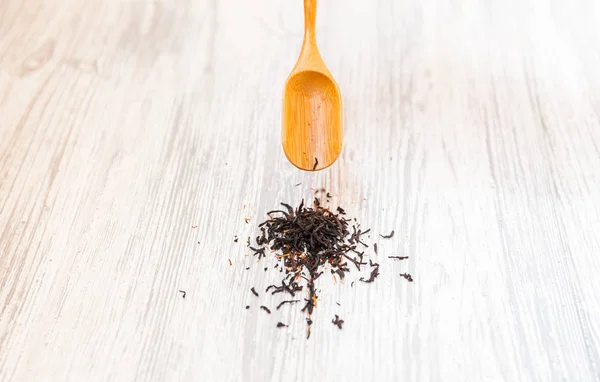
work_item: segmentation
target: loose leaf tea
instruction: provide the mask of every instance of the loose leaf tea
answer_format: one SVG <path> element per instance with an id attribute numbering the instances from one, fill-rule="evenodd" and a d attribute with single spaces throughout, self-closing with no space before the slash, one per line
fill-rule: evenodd
<path id="1" fill-rule="evenodd" d="M 307 338 L 311 337 L 312 313 L 318 308 L 319 300 L 317 282 L 324 274 L 332 276 L 335 283 L 338 278 L 342 283 L 351 269 L 361 272 L 367 265 L 371 268 L 368 278 L 360 277 L 360 281 L 371 284 L 379 275 L 380 264 L 366 261 L 364 249 L 368 247 L 365 238 L 371 229 L 363 230 L 357 220 L 346 218 L 346 211 L 339 206 L 334 210 L 323 206 L 319 198 L 315 196 L 311 207 L 305 204 L 303 199 L 296 208 L 282 202 L 279 208 L 267 212 L 268 219 L 258 225 L 259 234 L 255 239 L 256 245 L 247 244 L 259 261 L 268 256 L 274 256 L 278 263 L 274 267 L 282 277 L 279 282 L 266 287 L 265 293 L 288 295 L 293 299 L 282 300 L 276 308 L 278 311 L 283 305 L 301 302 L 301 311 L 307 315 Z M 340 330 L 344 321 L 335 316 L 333 322 Z M 321 192 L 325 195 L 326 189 L 316 189 L 315 195 Z M 271 313 L 268 308 L 261 305 L 261 309 Z M 391 238 L 394 232 L 389 235 L 381 237 Z M 252 288 L 252 292 L 258 297 L 257 292 Z M 373 250 L 378 253 L 377 244 Z M 315 157 L 315 167 L 319 164 Z M 332 196 L 327 192 L 326 197 Z"/>
<path id="2" fill-rule="evenodd" d="M 375 263 L 371 263 L 370 265 L 372 268 L 372 270 L 369 279 L 366 279 L 365 281 L 364 277 L 362 277 L 358 280 L 367 283 L 372 283 L 375 279 L 375 278 L 379 276 L 379 264 Z"/>
<path id="3" fill-rule="evenodd" d="M 261 309 L 265 311 L 269 314 L 271 314 L 270 308 L 269 310 L 268 308 L 264 306 L 260 306 L 260 310 Z"/>
<path id="4" fill-rule="evenodd" d="M 410 282 L 413 282 L 413 279 L 411 275 L 407 273 L 404 273 L 399 275 L 401 276 Z"/>
<path id="5" fill-rule="evenodd" d="M 250 289 L 253 294 L 258 297 L 259 295 L 256 291 L 254 287 L 253 287 Z"/>
<path id="6" fill-rule="evenodd" d="M 387 239 L 391 238 L 393 237 L 395 232 L 394 231 L 393 229 L 389 235 L 382 235 L 380 234 L 381 237 Z"/>
<path id="7" fill-rule="evenodd" d="M 300 302 L 300 300 L 285 300 L 281 302 L 276 308 L 278 311 L 283 305 L 288 304 L 292 304 L 298 302 Z"/>
<path id="8" fill-rule="evenodd" d="M 337 326 L 341 331 L 342 327 L 344 320 L 341 320 L 338 315 L 335 315 L 335 319 L 332 320 L 332 323 Z"/>

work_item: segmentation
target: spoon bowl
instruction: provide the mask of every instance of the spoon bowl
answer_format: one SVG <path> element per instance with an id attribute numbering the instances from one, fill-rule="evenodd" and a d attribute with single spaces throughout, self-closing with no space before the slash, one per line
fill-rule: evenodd
<path id="1" fill-rule="evenodd" d="M 305 24 L 304 42 L 297 62 L 286 82 L 284 91 L 282 121 L 282 143 L 285 154 L 289 161 L 299 169 L 311 171 L 320 170 L 328 167 L 334 163 L 341 153 L 343 140 L 343 113 L 342 100 L 339 88 L 321 57 L 317 47 L 315 34 L 316 0 L 304 0 Z"/>
<path id="2" fill-rule="evenodd" d="M 333 164 L 341 152 L 342 146 L 342 121 L 340 95 L 337 85 L 328 77 L 320 72 L 308 71 L 302 71 L 288 79 L 284 96 L 284 101 L 283 126 L 284 124 L 283 143 L 284 151 L 289 161 L 297 167 L 304 170 L 321 170 Z"/>

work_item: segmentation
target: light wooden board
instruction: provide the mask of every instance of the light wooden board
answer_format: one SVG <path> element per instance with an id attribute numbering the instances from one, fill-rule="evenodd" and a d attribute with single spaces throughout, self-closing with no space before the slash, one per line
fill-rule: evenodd
<path id="1" fill-rule="evenodd" d="M 1 0 L 0 5 L 0 381 L 600 381 L 600 1 L 535 0 L 321 0 L 316 24 L 320 49 L 344 96 L 346 134 L 342 156 L 331 168 L 314 174 L 301 172 L 286 161 L 279 142 L 282 86 L 296 59 L 302 39 L 302 2 L 298 0 L 102 0 Z M 278 300 L 250 295 L 252 285 L 261 291 L 277 277 L 252 261 L 242 243 L 266 212 L 282 200 L 295 204 L 312 195 L 311 187 L 326 187 L 349 213 L 378 234 L 396 230 L 395 240 L 379 240 L 381 276 L 374 284 L 341 285 L 324 278 L 312 336 L 307 342 L 300 309 L 289 307 L 269 316 L 257 308 L 261 303 L 273 307 Z M 341 332 L 329 322 L 335 313 L 347 322 Z M 411 256 L 402 263 L 385 258 L 389 255 Z M 413 273 L 414 284 L 399 277 L 401 272 Z M 278 320 L 291 324 L 289 329 L 275 329 Z"/>

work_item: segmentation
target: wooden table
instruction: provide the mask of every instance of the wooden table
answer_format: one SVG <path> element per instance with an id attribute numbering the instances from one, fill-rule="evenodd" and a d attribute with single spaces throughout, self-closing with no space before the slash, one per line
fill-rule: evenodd
<path id="1" fill-rule="evenodd" d="M 170 0 L 2 0 L 0 10 L 0 381 L 600 381 L 600 23 L 600 1 L 544 0 L 341 0 L 321 1 L 317 21 L 319 47 L 342 92 L 345 109 L 345 142 L 342 156 L 330 169 L 315 173 L 299 172 L 285 158 L 279 141 L 282 87 L 301 46 L 303 17 L 301 0 Z M 279 299 L 262 291 L 279 276 L 256 263 L 243 242 L 280 200 L 295 204 L 313 195 L 311 188 L 325 187 L 348 213 L 377 234 L 395 230 L 394 239 L 378 241 L 381 274 L 374 284 L 333 283 L 330 276 L 323 279 L 310 340 L 305 340 L 305 317 L 296 305 L 268 314 L 257 308 L 262 304 L 273 308 Z M 330 323 L 335 313 L 346 321 L 341 332 Z M 404 263 L 388 259 L 390 255 L 410 256 Z M 413 284 L 398 275 L 405 271 L 414 275 Z M 253 286 L 262 294 L 257 300 L 248 290 Z M 278 320 L 291 327 L 277 330 Z"/>

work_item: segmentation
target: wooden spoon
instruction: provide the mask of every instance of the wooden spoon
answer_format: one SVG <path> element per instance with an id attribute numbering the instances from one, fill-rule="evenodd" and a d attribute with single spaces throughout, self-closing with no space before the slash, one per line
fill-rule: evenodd
<path id="1" fill-rule="evenodd" d="M 335 162 L 342 150 L 343 134 L 343 112 L 342 101 L 339 88 L 325 64 L 319 52 L 316 40 L 315 27 L 317 0 L 304 0 L 305 28 L 303 45 L 298 59 L 286 82 L 284 91 L 282 121 L 282 143 L 285 154 L 290 162 L 300 169 L 312 171 L 326 168 Z"/>

